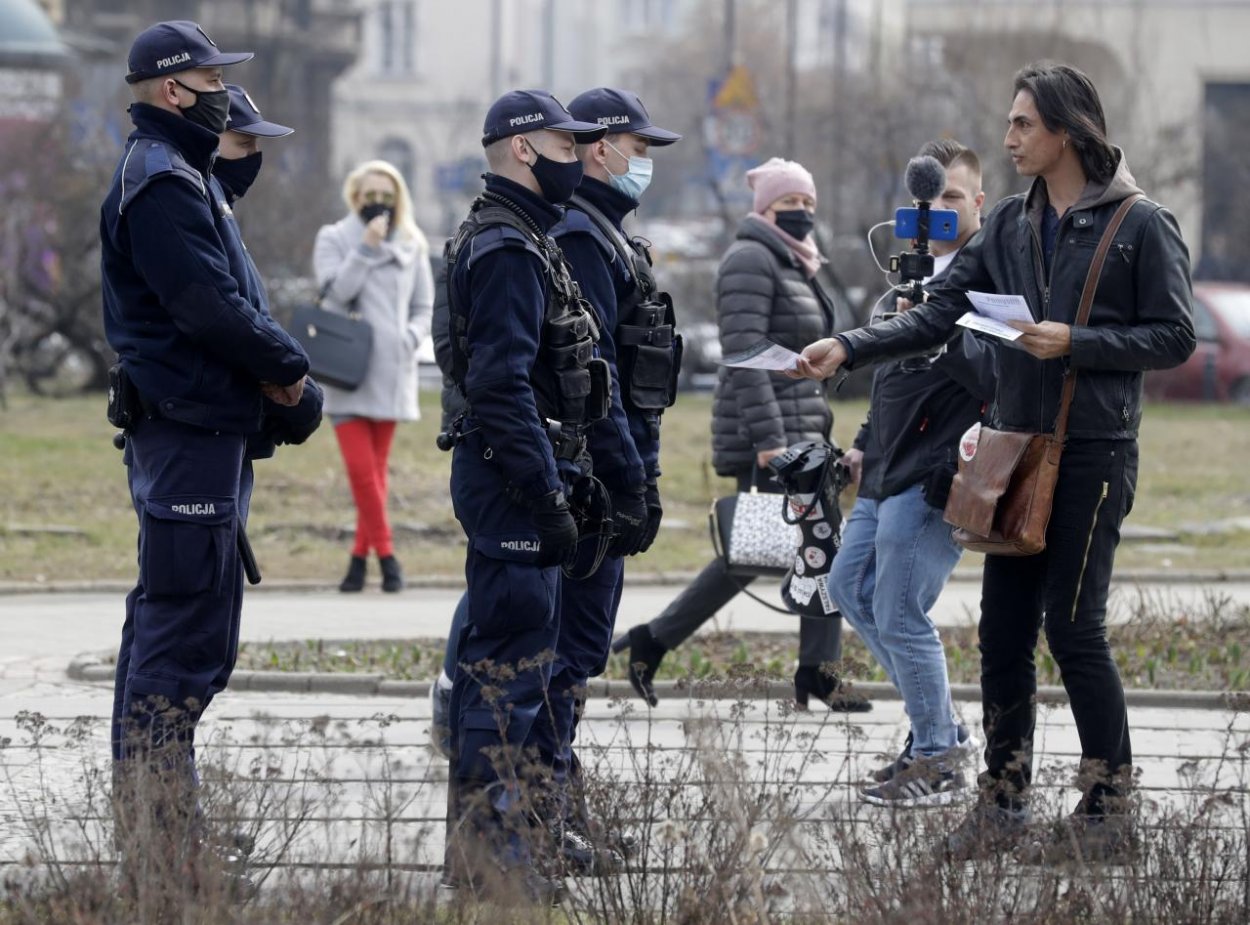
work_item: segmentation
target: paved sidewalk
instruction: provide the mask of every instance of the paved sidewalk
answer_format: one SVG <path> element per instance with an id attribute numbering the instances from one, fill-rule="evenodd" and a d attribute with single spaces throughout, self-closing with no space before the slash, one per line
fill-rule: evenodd
<path id="1" fill-rule="evenodd" d="M 245 641 L 315 639 L 445 637 L 460 591 L 446 588 L 411 588 L 395 596 L 372 590 L 353 596 L 330 591 L 269 590 L 263 585 L 246 593 L 241 637 Z M 104 592 L 46 592 L 0 595 L 0 630 L 6 643 L 0 657 L 0 679 L 28 673 L 31 661 L 60 657 L 62 670 L 72 656 L 82 652 L 112 650 L 119 642 L 125 595 L 121 590 Z M 1155 604 L 1188 605 L 1198 612 L 1205 610 L 1204 601 L 1212 595 L 1250 606 L 1250 581 L 1119 582 L 1112 591 L 1112 620 L 1130 619 L 1134 604 L 1142 597 Z M 733 629 L 741 631 L 798 632 L 796 619 L 769 610 L 741 594 L 706 625 L 705 629 Z M 621 629 L 656 616 L 683 588 L 675 585 L 631 585 L 627 580 L 618 619 Z M 934 619 L 940 627 L 975 623 L 979 608 L 980 586 L 978 581 L 950 581 L 934 609 Z M 751 589 L 766 601 L 778 600 L 776 584 L 759 581 Z"/>

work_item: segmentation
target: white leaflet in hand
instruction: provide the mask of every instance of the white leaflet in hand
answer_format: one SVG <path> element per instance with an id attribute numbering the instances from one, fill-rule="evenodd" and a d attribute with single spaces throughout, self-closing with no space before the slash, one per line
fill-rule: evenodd
<path id="1" fill-rule="evenodd" d="M 965 293 L 977 313 L 1000 322 L 1016 321 L 1028 323 L 1036 323 L 1025 299 L 1019 295 L 1006 295 L 969 291 Z"/>
<path id="2" fill-rule="evenodd" d="M 720 365 L 734 367 L 783 371 L 795 369 L 800 355 L 791 350 L 764 339 L 752 347 L 738 353 L 723 357 Z"/>
<path id="3" fill-rule="evenodd" d="M 1019 338 L 1022 332 L 1004 323 L 974 312 L 967 312 L 956 321 L 957 324 L 979 332 L 992 335 L 1009 341 L 1013 341 Z"/>

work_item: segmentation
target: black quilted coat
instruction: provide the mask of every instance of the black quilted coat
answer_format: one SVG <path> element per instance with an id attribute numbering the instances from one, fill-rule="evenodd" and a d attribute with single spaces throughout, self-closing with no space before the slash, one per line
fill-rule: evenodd
<path id="1" fill-rule="evenodd" d="M 717 280 L 717 312 L 721 345 L 724 355 L 742 352 L 765 338 L 796 351 L 833 332 L 833 305 L 814 280 L 810 280 L 785 243 L 762 222 L 745 218 L 719 266 Z M 782 374 L 761 370 L 721 367 L 714 399 L 712 424 L 714 469 L 721 475 L 732 475 L 751 469 L 760 450 L 786 447 L 799 441 L 828 438 L 833 418 L 823 383 L 789 379 Z"/>

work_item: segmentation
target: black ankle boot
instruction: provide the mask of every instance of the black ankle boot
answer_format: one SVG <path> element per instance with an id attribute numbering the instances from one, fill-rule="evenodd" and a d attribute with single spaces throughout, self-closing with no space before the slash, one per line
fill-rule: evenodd
<path id="1" fill-rule="evenodd" d="M 348 570 L 339 587 L 340 592 L 357 592 L 362 591 L 365 583 L 366 569 L 366 558 L 352 555 Z"/>
<path id="2" fill-rule="evenodd" d="M 391 556 L 380 557 L 379 562 L 383 578 L 382 583 L 382 591 L 390 593 L 398 592 L 405 586 L 401 567 L 395 557 Z"/>
<path id="3" fill-rule="evenodd" d="M 656 672 L 664 656 L 668 650 L 653 637 L 648 625 L 642 624 L 630 629 L 626 635 L 617 639 L 612 646 L 612 651 L 618 653 L 629 647 L 629 680 L 637 694 L 653 707 L 659 703 L 655 693 L 653 683 Z"/>
<path id="4" fill-rule="evenodd" d="M 799 709 L 807 710 L 809 697 L 813 695 L 826 704 L 830 710 L 845 712 L 866 712 L 872 710 L 872 704 L 866 697 L 853 691 L 834 674 L 826 671 L 818 666 L 800 666 L 796 671 L 794 677 L 796 703 Z"/>

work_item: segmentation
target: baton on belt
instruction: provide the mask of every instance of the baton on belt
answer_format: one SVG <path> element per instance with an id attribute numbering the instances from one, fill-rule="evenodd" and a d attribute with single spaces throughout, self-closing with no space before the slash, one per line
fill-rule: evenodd
<path id="1" fill-rule="evenodd" d="M 246 533 L 244 525 L 241 519 L 237 523 L 236 539 L 238 549 L 246 578 L 249 584 L 255 585 L 260 583 L 262 578 L 256 558 Z"/>

